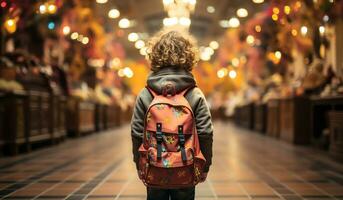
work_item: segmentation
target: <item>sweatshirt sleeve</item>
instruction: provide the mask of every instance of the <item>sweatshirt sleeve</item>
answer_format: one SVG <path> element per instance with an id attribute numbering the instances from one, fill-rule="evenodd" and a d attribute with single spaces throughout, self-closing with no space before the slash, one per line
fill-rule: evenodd
<path id="1" fill-rule="evenodd" d="M 213 126 L 210 111 L 206 101 L 205 97 L 202 92 L 199 88 L 196 88 L 191 92 L 188 93 L 187 96 L 192 107 L 196 120 L 196 126 L 198 134 L 201 152 L 202 152 L 206 160 L 206 164 L 204 169 L 205 173 L 209 171 L 209 168 L 212 163 L 212 155 L 213 133 Z"/>
<path id="2" fill-rule="evenodd" d="M 133 159 L 136 164 L 136 167 L 138 167 L 139 154 L 138 151 L 139 148 L 142 143 L 144 127 L 144 122 L 145 114 L 147 109 L 146 105 L 148 105 L 148 102 L 151 101 L 150 93 L 145 89 L 143 89 L 137 97 L 131 121 L 131 131 L 132 147 Z"/>

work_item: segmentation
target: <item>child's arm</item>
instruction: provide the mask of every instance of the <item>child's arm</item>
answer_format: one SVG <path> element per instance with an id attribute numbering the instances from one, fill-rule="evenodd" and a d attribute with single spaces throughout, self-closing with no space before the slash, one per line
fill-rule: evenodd
<path id="1" fill-rule="evenodd" d="M 138 150 L 140 146 L 142 143 L 144 127 L 144 122 L 145 114 L 147 109 L 147 105 L 149 105 L 152 99 L 152 98 L 149 92 L 144 88 L 139 94 L 137 97 L 131 121 L 131 129 L 132 147 L 133 159 L 136 164 L 136 167 L 138 167 L 139 155 Z"/>
<path id="2" fill-rule="evenodd" d="M 205 97 L 202 92 L 199 88 L 194 88 L 194 90 L 186 95 L 186 97 L 189 101 L 192 106 L 193 111 L 196 119 L 196 126 L 198 134 L 200 146 L 200 148 L 206 160 L 206 164 L 204 170 L 204 172 L 208 172 L 209 168 L 212 163 L 212 154 L 213 132 L 213 128 L 210 111 L 206 101 Z"/>

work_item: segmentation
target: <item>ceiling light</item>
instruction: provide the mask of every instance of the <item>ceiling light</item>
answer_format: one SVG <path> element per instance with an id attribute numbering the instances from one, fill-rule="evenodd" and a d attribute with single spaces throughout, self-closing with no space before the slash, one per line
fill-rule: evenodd
<path id="1" fill-rule="evenodd" d="M 139 38 L 138 34 L 133 32 L 134 33 L 130 33 L 128 36 L 128 40 L 131 42 L 134 42 L 138 40 Z"/>
<path id="2" fill-rule="evenodd" d="M 207 54 L 212 55 L 214 54 L 214 50 L 212 48 L 208 47 L 207 46 L 204 50 Z"/>
<path id="3" fill-rule="evenodd" d="M 235 79 L 237 76 L 237 72 L 235 70 L 231 70 L 229 73 L 229 77 L 232 79 Z"/>
<path id="4" fill-rule="evenodd" d="M 45 14 L 47 10 L 46 5 L 43 4 L 39 6 L 39 11 L 41 14 Z"/>
<path id="5" fill-rule="evenodd" d="M 83 42 L 82 41 L 84 37 L 82 34 L 79 34 L 77 39 L 79 42 Z"/>
<path id="6" fill-rule="evenodd" d="M 122 18 L 119 22 L 118 24 L 120 28 L 129 28 L 130 26 L 130 21 L 126 18 Z"/>
<path id="7" fill-rule="evenodd" d="M 273 14 L 272 17 L 273 20 L 276 21 L 278 20 L 278 15 L 277 14 Z"/>
<path id="8" fill-rule="evenodd" d="M 196 3 L 196 0 L 188 0 L 189 3 L 193 5 L 197 4 Z"/>
<path id="9" fill-rule="evenodd" d="M 254 3 L 259 4 L 264 2 L 264 0 L 252 0 Z"/>
<path id="10" fill-rule="evenodd" d="M 301 34 L 304 36 L 307 34 L 308 30 L 309 29 L 305 26 L 302 26 L 300 32 L 301 30 Z"/>
<path id="11" fill-rule="evenodd" d="M 280 13 L 280 9 L 278 7 L 274 7 L 273 10 L 274 15 L 275 14 L 279 14 Z"/>
<path id="12" fill-rule="evenodd" d="M 252 44 L 253 44 L 255 40 L 254 36 L 250 35 L 248 35 L 246 39 L 246 42 L 251 45 Z"/>
<path id="13" fill-rule="evenodd" d="M 77 32 L 73 32 L 70 37 L 72 37 L 70 38 L 74 40 L 78 38 L 79 34 Z"/>
<path id="14" fill-rule="evenodd" d="M 82 42 L 82 43 L 86 45 L 87 44 L 89 43 L 89 38 L 87 37 L 83 37 Z"/>
<path id="15" fill-rule="evenodd" d="M 191 20 L 189 18 L 185 17 L 181 17 L 179 20 L 179 24 L 183 26 L 190 26 L 191 22 Z"/>
<path id="16" fill-rule="evenodd" d="M 139 52 L 140 52 L 140 54 L 144 56 L 147 55 L 147 47 L 142 47 L 144 48 L 141 48 Z"/>
<path id="17" fill-rule="evenodd" d="M 207 61 L 211 59 L 211 56 L 208 52 L 204 51 L 203 51 L 199 50 L 201 51 L 200 55 L 200 59 L 204 61 Z"/>
<path id="18" fill-rule="evenodd" d="M 240 22 L 238 18 L 234 17 L 232 17 L 229 21 L 229 27 L 235 28 L 240 26 Z"/>
<path id="19" fill-rule="evenodd" d="M 133 77 L 133 71 L 130 69 L 132 68 L 126 67 L 123 69 L 123 73 L 126 77 L 130 78 Z"/>
<path id="20" fill-rule="evenodd" d="M 219 48 L 219 43 L 216 41 L 211 41 L 209 45 L 213 50 L 214 48 L 214 50 Z"/>
<path id="21" fill-rule="evenodd" d="M 256 33 L 257 32 L 261 32 L 262 29 L 260 25 L 256 25 L 255 28 Z"/>
<path id="22" fill-rule="evenodd" d="M 119 10 L 115 9 L 111 9 L 108 13 L 108 17 L 114 19 L 119 17 L 120 15 L 120 14 Z"/>
<path id="23" fill-rule="evenodd" d="M 227 75 L 227 69 L 225 68 L 223 68 L 219 70 L 218 69 L 217 74 L 218 78 L 224 78 L 225 75 Z"/>
<path id="24" fill-rule="evenodd" d="M 207 6 L 207 12 L 210 13 L 214 13 L 215 12 L 215 8 L 212 6 Z"/>
<path id="25" fill-rule="evenodd" d="M 243 8 L 239 8 L 241 9 L 238 9 L 236 13 L 238 17 L 239 17 L 243 18 L 248 16 L 248 12 L 247 9 Z"/>
<path id="26" fill-rule="evenodd" d="M 276 58 L 280 60 L 282 56 L 282 53 L 279 51 L 277 51 L 274 53 Z"/>
<path id="27" fill-rule="evenodd" d="M 104 4 L 108 2 L 108 0 L 96 0 L 96 2 L 100 4 Z"/>
<path id="28" fill-rule="evenodd" d="M 145 45 L 144 41 L 140 40 L 139 40 L 135 42 L 135 47 L 138 49 L 140 49 L 144 47 Z"/>
<path id="29" fill-rule="evenodd" d="M 173 3 L 174 0 L 163 0 L 163 4 L 165 5 L 169 5 Z"/>
<path id="30" fill-rule="evenodd" d="M 291 7 L 287 5 L 285 6 L 284 7 L 284 13 L 287 15 L 289 15 L 291 11 Z"/>
<path id="31" fill-rule="evenodd" d="M 230 25 L 229 24 L 229 20 L 220 20 L 219 23 L 220 26 L 224 28 L 228 28 Z"/>
<path id="32" fill-rule="evenodd" d="M 323 35 L 325 32 L 325 27 L 324 26 L 320 26 L 319 29 L 320 34 Z"/>
<path id="33" fill-rule="evenodd" d="M 64 26 L 62 31 L 63 31 L 64 36 L 65 35 L 68 35 L 69 34 L 71 29 L 70 28 L 69 26 Z"/>
<path id="34" fill-rule="evenodd" d="M 328 22 L 329 20 L 329 16 L 328 15 L 324 15 L 323 20 L 324 22 Z"/>
<path id="35" fill-rule="evenodd" d="M 231 62 L 234 67 L 238 67 L 240 62 L 238 58 L 233 58 Z"/>
<path id="36" fill-rule="evenodd" d="M 163 21 L 163 25 L 166 26 L 172 26 L 177 24 L 178 23 L 178 19 L 175 17 L 171 17 L 173 18 L 164 18 Z"/>
<path id="37" fill-rule="evenodd" d="M 48 7 L 48 10 L 50 14 L 52 14 L 56 13 L 57 9 L 56 5 L 52 4 L 51 3 Z"/>

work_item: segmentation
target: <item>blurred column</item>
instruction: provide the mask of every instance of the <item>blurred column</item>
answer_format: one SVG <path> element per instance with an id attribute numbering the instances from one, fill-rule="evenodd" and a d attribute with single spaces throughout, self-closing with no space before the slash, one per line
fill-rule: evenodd
<path id="1" fill-rule="evenodd" d="M 335 47 L 335 52 L 334 57 L 336 66 L 335 66 L 337 70 L 337 74 L 341 77 L 343 77 L 343 39 L 343 21 L 342 19 L 338 19 L 335 25 L 335 40 L 333 43 L 333 44 Z"/>

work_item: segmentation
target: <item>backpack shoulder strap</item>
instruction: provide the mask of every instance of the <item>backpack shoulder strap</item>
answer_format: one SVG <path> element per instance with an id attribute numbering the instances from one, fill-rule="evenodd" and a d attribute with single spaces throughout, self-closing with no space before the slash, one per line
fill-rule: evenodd
<path id="1" fill-rule="evenodd" d="M 153 98 L 157 96 L 158 96 L 156 92 L 152 90 L 149 86 L 145 86 L 148 91 L 152 97 Z"/>
<path id="2" fill-rule="evenodd" d="M 197 87 L 196 85 L 192 86 L 191 86 L 185 89 L 181 92 L 179 93 L 183 96 L 185 96 L 189 93 L 188 92 Z"/>

